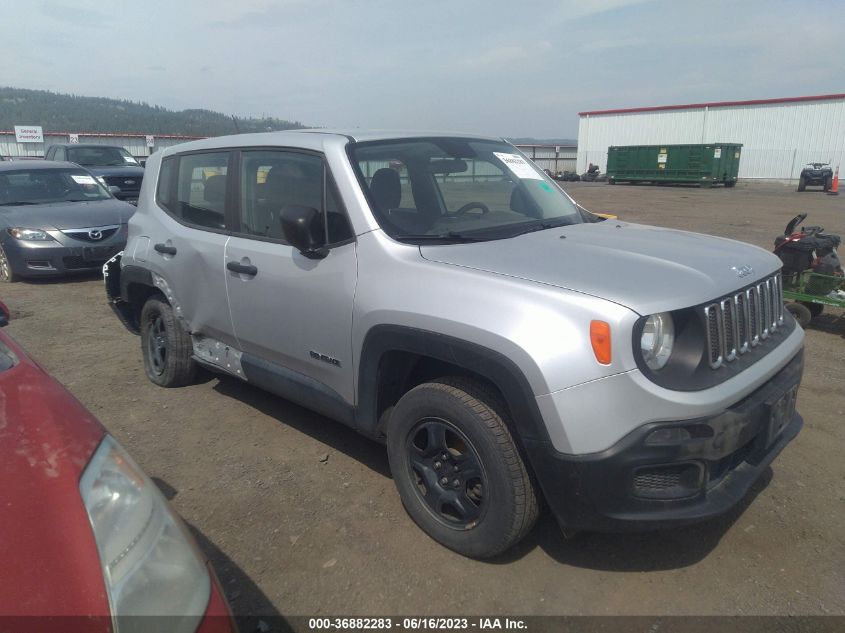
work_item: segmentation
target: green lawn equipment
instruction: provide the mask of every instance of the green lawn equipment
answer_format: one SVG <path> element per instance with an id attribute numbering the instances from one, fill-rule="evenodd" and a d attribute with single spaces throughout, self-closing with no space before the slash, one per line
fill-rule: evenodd
<path id="1" fill-rule="evenodd" d="M 823 228 L 818 226 L 802 227 L 796 231 L 796 227 L 806 219 L 807 214 L 800 214 L 789 222 L 782 236 L 776 238 L 774 251 L 783 262 L 783 279 L 784 299 L 788 301 L 786 307 L 802 327 L 806 328 L 812 319 L 820 315 L 826 305 L 845 309 L 845 279 L 840 261 L 836 250 L 841 241 L 839 236 L 825 233 Z"/>

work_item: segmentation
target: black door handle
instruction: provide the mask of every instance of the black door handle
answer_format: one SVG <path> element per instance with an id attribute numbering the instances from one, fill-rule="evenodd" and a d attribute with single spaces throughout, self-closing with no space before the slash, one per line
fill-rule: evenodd
<path id="1" fill-rule="evenodd" d="M 227 262 L 227 269 L 233 272 L 250 276 L 254 276 L 257 275 L 258 270 L 256 266 L 243 264 L 233 261 L 229 261 L 231 262 Z"/>
<path id="2" fill-rule="evenodd" d="M 175 247 L 171 246 L 162 243 L 158 243 L 154 245 L 154 250 L 159 253 L 173 256 L 177 253 L 177 249 Z"/>

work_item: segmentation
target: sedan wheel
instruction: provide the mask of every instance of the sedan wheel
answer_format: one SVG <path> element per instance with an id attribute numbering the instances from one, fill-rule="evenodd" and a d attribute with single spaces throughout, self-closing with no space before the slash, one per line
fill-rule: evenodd
<path id="1" fill-rule="evenodd" d="M 11 265 L 5 252 L 1 246 L 0 248 L 0 281 L 10 283 L 14 282 L 18 280 L 18 275 L 12 270 Z"/>

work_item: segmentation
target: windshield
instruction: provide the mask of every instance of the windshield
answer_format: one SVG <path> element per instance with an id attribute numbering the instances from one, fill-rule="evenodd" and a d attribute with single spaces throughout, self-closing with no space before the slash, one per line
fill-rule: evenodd
<path id="1" fill-rule="evenodd" d="M 410 242 L 447 241 L 468 241 L 505 238 L 529 231 L 582 222 L 575 205 L 553 181 L 508 143 L 456 138 L 416 138 L 393 141 L 362 142 L 349 145 L 349 155 L 380 226 L 394 238 Z"/>
<path id="2" fill-rule="evenodd" d="M 87 146 L 83 147 L 67 148 L 67 160 L 84 166 L 138 166 L 137 162 L 125 149 L 116 147 L 105 146 L 101 147 L 93 146 Z"/>
<path id="3" fill-rule="evenodd" d="M 0 205 L 33 204 L 73 201 L 85 201 L 109 199 L 111 195 L 92 175 L 81 169 L 41 169 L 5 171 L 0 172 Z"/>

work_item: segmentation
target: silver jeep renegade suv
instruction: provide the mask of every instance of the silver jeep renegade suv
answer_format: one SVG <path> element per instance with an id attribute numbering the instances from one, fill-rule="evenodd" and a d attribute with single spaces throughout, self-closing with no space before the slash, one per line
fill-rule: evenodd
<path id="1" fill-rule="evenodd" d="M 107 298 L 118 316 L 139 338 L 149 380 L 166 388 L 189 384 L 198 365 L 247 381 L 385 442 L 396 487 L 409 514 L 432 538 L 469 557 L 490 557 L 507 549 L 532 529 L 542 497 L 564 529 L 614 531 L 655 528 L 702 520 L 732 508 L 803 425 L 794 405 L 803 367 L 803 332 L 783 308 L 779 258 L 758 248 L 725 239 L 598 218 L 577 206 L 556 184 L 512 146 L 502 140 L 458 135 L 305 131 L 212 138 L 167 149 L 150 157 L 125 251 L 105 266 Z"/>

